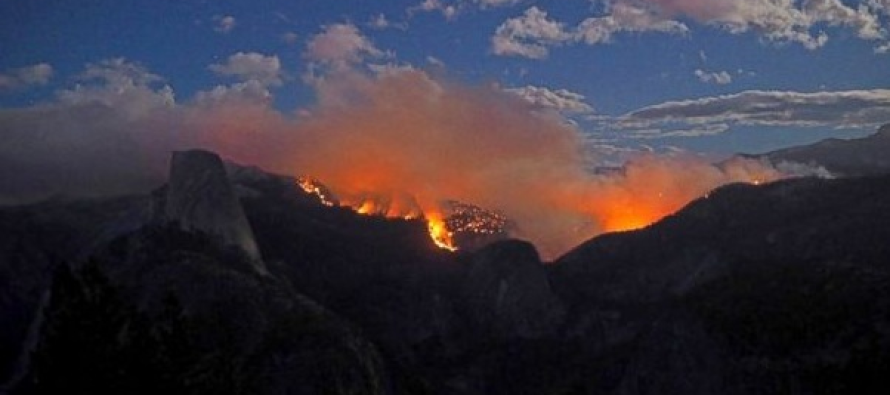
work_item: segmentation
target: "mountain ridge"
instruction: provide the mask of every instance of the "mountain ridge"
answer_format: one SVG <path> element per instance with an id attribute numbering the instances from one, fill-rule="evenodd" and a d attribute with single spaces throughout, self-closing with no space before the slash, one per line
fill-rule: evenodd
<path id="1" fill-rule="evenodd" d="M 9 393 L 32 393 L 42 389 L 33 378 L 43 375 L 43 383 L 65 383 L 66 371 L 48 361 L 68 361 L 80 354 L 120 362 L 134 378 L 161 366 L 150 361 L 178 359 L 177 370 L 162 370 L 172 385 L 188 379 L 201 390 L 234 393 L 326 393 L 325 383 L 336 383 L 335 393 L 376 394 L 625 394 L 662 393 L 708 394 L 785 393 L 796 387 L 815 394 L 868 393 L 865 386 L 890 388 L 881 372 L 890 362 L 890 269 L 887 265 L 890 216 L 890 175 L 831 179 L 799 178 L 762 185 L 735 184 L 722 187 L 657 223 L 640 230 L 602 235 L 583 244 L 546 266 L 529 242 L 500 240 L 474 251 L 445 252 L 433 244 L 423 221 L 364 216 L 344 207 L 328 207 L 298 185 L 295 179 L 227 163 L 226 180 L 250 228 L 267 275 L 253 270 L 245 250 L 209 229 L 187 227 L 160 217 L 171 186 L 158 188 L 152 195 L 100 200 L 58 200 L 0 210 L 0 260 L 0 285 L 0 311 L 8 320 L 0 339 L 5 373 L 18 359 L 24 333 L 34 320 L 42 292 L 56 287 L 59 297 L 49 302 L 35 349 L 35 362 Z M 111 342 L 102 337 L 81 342 L 103 352 L 88 352 L 62 335 L 76 329 L 82 333 L 88 324 L 70 317 L 94 317 L 95 333 L 121 331 L 134 340 Z M 108 363 L 86 359 L 76 365 L 105 367 Z M 83 377 L 105 377 L 103 372 L 84 368 Z M 130 365 L 130 355 L 143 356 L 144 364 Z M 90 293 L 104 296 L 92 302 L 81 302 Z"/>
<path id="2" fill-rule="evenodd" d="M 786 148 L 757 155 L 742 155 L 749 157 L 766 158 L 775 163 L 790 162 L 822 167 L 831 173 L 840 176 L 856 176 L 886 174 L 890 171 L 890 140 L 890 123 L 880 127 L 875 133 L 865 137 L 852 139 L 843 139 L 831 138 L 820 141 L 813 144 Z"/>

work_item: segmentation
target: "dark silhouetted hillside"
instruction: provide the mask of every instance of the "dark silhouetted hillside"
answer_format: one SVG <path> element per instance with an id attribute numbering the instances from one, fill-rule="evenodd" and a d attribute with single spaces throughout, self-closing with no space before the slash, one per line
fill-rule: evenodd
<path id="1" fill-rule="evenodd" d="M 54 199 L 37 204 L 0 209 L 0 364 L 7 393 L 92 393 L 373 394 L 817 394 L 884 393 L 890 386 L 885 374 L 890 365 L 890 176 L 831 179 L 793 179 L 760 186 L 739 184 L 723 187 L 646 229 L 596 237 L 545 267 L 531 243 L 494 237 L 478 250 L 449 253 L 434 246 L 423 221 L 364 216 L 347 209 L 325 205 L 290 178 L 230 164 L 223 171 L 215 159 L 214 170 L 199 166 L 176 185 L 159 186 L 152 195 L 89 200 Z M 458 225 L 473 227 L 476 209 L 470 206 Z"/>
<path id="2" fill-rule="evenodd" d="M 824 167 L 827 171 L 840 176 L 860 176 L 885 174 L 890 173 L 890 133 L 890 124 L 881 127 L 875 134 L 862 138 L 845 140 L 834 138 L 823 140 L 814 144 L 783 149 L 760 155 L 768 158 L 774 163 L 791 162 Z"/>

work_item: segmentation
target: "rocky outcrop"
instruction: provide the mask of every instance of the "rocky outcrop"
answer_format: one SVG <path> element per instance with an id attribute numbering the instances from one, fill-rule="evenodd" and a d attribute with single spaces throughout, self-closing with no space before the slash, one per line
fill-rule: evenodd
<path id="1" fill-rule="evenodd" d="M 166 221 L 178 223 L 184 230 L 197 230 L 213 235 L 225 244 L 239 247 L 250 259 L 254 268 L 261 273 L 265 273 L 266 269 L 262 261 L 252 230 L 232 185 L 228 180 L 223 162 L 215 153 L 201 150 L 174 151 L 171 161 L 170 175 L 163 208 L 163 216 Z"/>
<path id="2" fill-rule="evenodd" d="M 464 294 L 473 320 L 483 328 L 492 331 L 497 337 L 512 338 L 533 338 L 552 333 L 562 320 L 564 313 L 563 305 L 553 293 L 544 267 L 533 245 L 523 241 L 512 240 L 496 243 L 484 248 L 474 255 L 469 270 L 464 290 Z"/>

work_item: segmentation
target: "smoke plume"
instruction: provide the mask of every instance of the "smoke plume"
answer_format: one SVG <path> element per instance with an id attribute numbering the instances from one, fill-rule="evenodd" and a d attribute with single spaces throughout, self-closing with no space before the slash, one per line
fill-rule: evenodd
<path id="1" fill-rule="evenodd" d="M 584 148 L 577 130 L 556 113 L 545 111 L 495 86 L 472 86 L 435 78 L 422 71 L 409 68 L 389 68 L 373 74 L 342 68 L 313 79 L 319 102 L 291 117 L 274 109 L 255 92 L 246 92 L 244 83 L 219 88 L 184 105 L 173 102 L 170 87 L 157 87 L 155 79 L 107 79 L 92 90 L 68 91 L 54 102 L 31 108 L 0 111 L 0 125 L 9 144 L 0 149 L 4 182 L 0 194 L 7 203 L 42 197 L 50 193 L 88 195 L 138 192 L 161 185 L 170 150 L 199 147 L 210 149 L 235 162 L 260 166 L 274 172 L 315 177 L 331 188 L 340 199 L 356 207 L 372 203 L 372 211 L 391 216 L 442 216 L 442 201 L 453 199 L 500 211 L 517 223 L 514 236 L 534 241 L 545 257 L 552 258 L 596 234 L 645 226 L 720 185 L 736 181 L 768 181 L 782 176 L 778 171 L 759 162 L 739 160 L 719 168 L 693 157 L 642 156 L 628 163 L 624 171 L 604 175 L 588 172 Z"/>

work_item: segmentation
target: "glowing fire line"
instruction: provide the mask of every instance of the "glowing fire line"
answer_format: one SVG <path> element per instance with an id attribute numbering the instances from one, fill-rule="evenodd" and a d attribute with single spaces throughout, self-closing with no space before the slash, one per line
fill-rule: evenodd
<path id="1" fill-rule="evenodd" d="M 330 207 L 337 206 L 349 208 L 359 214 L 364 215 L 379 215 L 388 218 L 401 218 L 406 220 L 423 219 L 426 221 L 430 238 L 436 246 L 442 249 L 454 252 L 458 250 L 453 241 L 453 233 L 449 230 L 445 221 L 439 213 L 424 213 L 422 217 L 414 214 L 401 215 L 397 213 L 383 212 L 379 211 L 377 203 L 372 200 L 365 199 L 353 203 L 337 204 L 327 196 L 318 182 L 310 178 L 304 177 L 297 178 L 297 185 L 308 194 L 313 195 L 324 205 Z"/>
<path id="2" fill-rule="evenodd" d="M 457 251 L 458 248 L 453 244 L 453 232 L 449 231 L 444 220 L 437 214 L 426 215 L 426 219 L 430 236 L 433 242 L 440 248 L 451 251 Z"/>

